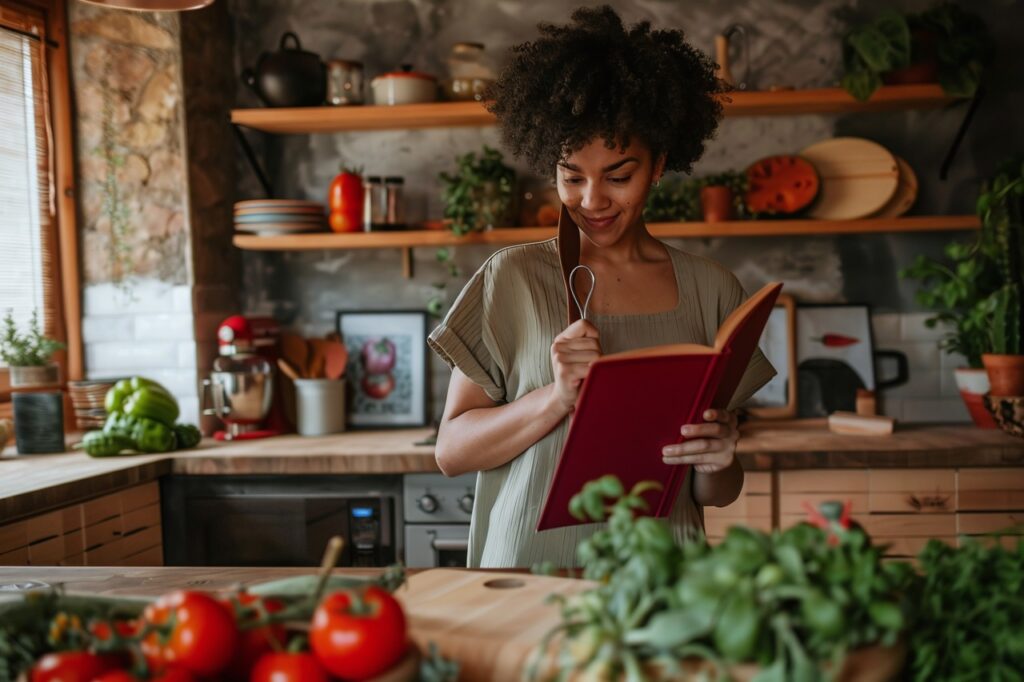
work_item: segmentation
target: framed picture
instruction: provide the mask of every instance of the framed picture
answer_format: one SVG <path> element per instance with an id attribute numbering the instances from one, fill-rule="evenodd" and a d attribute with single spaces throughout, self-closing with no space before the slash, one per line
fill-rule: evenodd
<path id="1" fill-rule="evenodd" d="M 744 406 L 750 415 L 759 418 L 791 418 L 796 416 L 798 407 L 796 372 L 797 365 L 796 338 L 796 302 L 790 295 L 780 294 L 760 340 L 759 346 L 764 355 L 777 371 L 776 376 L 751 397 Z"/>
<path id="2" fill-rule="evenodd" d="M 427 424 L 427 313 L 423 311 L 388 310 L 384 311 L 338 311 L 336 318 L 337 330 L 348 351 L 349 359 L 346 368 L 348 423 L 352 428 L 367 427 L 381 428 L 423 426 Z"/>
<path id="3" fill-rule="evenodd" d="M 869 306 L 861 304 L 802 305 L 798 308 L 797 323 L 798 335 L 797 352 L 799 395 L 799 417 L 817 417 L 826 416 L 837 410 L 854 410 L 857 389 L 876 390 L 872 331 Z"/>

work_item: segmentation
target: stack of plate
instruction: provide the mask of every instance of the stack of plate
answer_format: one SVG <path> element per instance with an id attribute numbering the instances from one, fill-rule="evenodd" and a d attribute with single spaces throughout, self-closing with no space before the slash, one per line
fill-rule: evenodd
<path id="1" fill-rule="evenodd" d="M 236 231 L 253 233 L 261 235 L 276 235 L 305 232 L 322 231 L 327 229 L 324 206 L 317 202 L 301 200 L 285 200 L 263 199 L 236 202 L 234 210 L 234 222 Z"/>

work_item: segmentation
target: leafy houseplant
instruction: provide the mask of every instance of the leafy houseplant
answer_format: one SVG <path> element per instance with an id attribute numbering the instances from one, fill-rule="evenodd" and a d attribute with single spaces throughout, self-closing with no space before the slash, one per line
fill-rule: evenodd
<path id="1" fill-rule="evenodd" d="M 701 205 L 703 217 L 706 222 L 716 222 L 735 219 L 737 215 L 744 213 L 744 195 L 748 186 L 746 174 L 732 171 L 728 171 L 723 173 L 708 175 L 699 179 Z"/>
<path id="2" fill-rule="evenodd" d="M 456 157 L 457 171 L 452 174 L 441 172 L 439 177 L 443 184 L 442 197 L 445 204 L 444 216 L 451 220 L 450 229 L 458 235 L 505 225 L 510 218 L 513 206 L 514 170 L 503 162 L 502 153 L 485 145 L 479 157 L 475 151 Z"/>
<path id="3" fill-rule="evenodd" d="M 57 366 L 50 364 L 52 355 L 65 347 L 62 343 L 44 335 L 41 331 L 37 312 L 33 312 L 30 321 L 28 331 L 24 333 L 19 332 L 14 320 L 12 311 L 8 310 L 3 321 L 3 330 L 0 336 L 0 359 L 11 368 L 11 386 L 25 386 L 39 384 L 53 384 L 58 382 Z"/>
<path id="4" fill-rule="evenodd" d="M 543 669 L 551 642 L 558 642 L 560 649 L 553 662 L 560 680 L 582 672 L 582 679 L 679 679 L 680 671 L 697 679 L 727 679 L 726 675 L 759 680 L 822 680 L 842 667 L 844 659 L 874 653 L 874 666 L 891 666 L 891 677 L 900 669 L 901 649 L 897 643 L 906 625 L 909 606 L 902 597 L 914 575 L 909 564 L 882 563 L 883 548 L 875 546 L 836 509 L 821 509 L 830 520 L 827 529 L 804 524 L 770 534 L 739 527 L 730 528 L 722 544 L 711 547 L 702 538 L 676 543 L 666 523 L 634 513 L 647 507 L 642 494 L 658 483 L 640 483 L 627 493 L 615 477 L 605 477 L 587 484 L 570 502 L 570 511 L 580 520 L 608 522 L 578 547 L 585 577 L 596 581 L 596 586 L 576 595 L 554 598 L 561 605 L 563 622 L 545 639 L 534 662 L 535 672 Z"/>
<path id="5" fill-rule="evenodd" d="M 983 188 L 978 200 L 977 209 L 982 221 L 983 238 L 989 243 L 994 254 L 999 278 L 999 288 L 991 295 L 991 340 L 989 351 L 982 358 L 989 374 L 992 394 L 998 396 L 1016 396 L 1024 394 L 1024 316 L 1021 309 L 1024 292 L 1024 156 L 1009 160 Z"/>
<path id="6" fill-rule="evenodd" d="M 747 210 L 744 200 L 747 184 L 746 174 L 740 172 L 728 171 L 723 173 L 687 178 L 667 178 L 650 190 L 643 217 L 649 222 L 698 221 L 705 217 L 702 208 L 702 190 L 707 187 L 720 186 L 727 188 L 732 212 L 736 217 L 745 218 L 755 217 Z"/>
<path id="7" fill-rule="evenodd" d="M 947 94 L 959 97 L 972 97 L 979 86 L 984 70 L 992 60 L 994 53 L 994 42 L 984 22 L 976 15 L 968 12 L 951 2 L 943 2 L 920 14 L 901 14 L 893 10 L 885 10 L 873 21 L 852 28 L 842 39 L 844 74 L 841 81 L 843 87 L 858 100 L 865 101 L 884 82 L 930 82 L 937 78 Z"/>

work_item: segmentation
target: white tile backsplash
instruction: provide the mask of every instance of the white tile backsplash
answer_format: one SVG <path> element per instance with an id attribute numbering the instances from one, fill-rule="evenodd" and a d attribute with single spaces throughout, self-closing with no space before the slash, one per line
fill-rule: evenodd
<path id="1" fill-rule="evenodd" d="M 907 357 L 911 373 L 916 369 L 938 369 L 941 365 L 940 357 L 941 353 L 934 341 L 902 341 L 885 344 L 877 344 L 878 349 L 894 350 L 903 352 Z"/>
<path id="2" fill-rule="evenodd" d="M 174 292 L 176 287 L 170 284 L 153 280 L 133 280 L 120 287 L 114 284 L 88 285 L 83 291 L 83 312 L 84 316 L 105 315 L 118 315 L 148 313 L 164 313 L 174 308 Z"/>
<path id="3" fill-rule="evenodd" d="M 940 339 L 945 335 L 946 329 L 945 325 L 937 325 L 934 329 L 929 329 L 925 324 L 925 320 L 933 316 L 933 313 L 906 313 L 900 315 L 901 335 L 903 341 L 936 341 Z"/>
<path id="4" fill-rule="evenodd" d="M 82 317 L 82 335 L 83 343 L 87 344 L 99 342 L 120 341 L 130 340 L 134 338 L 135 326 L 133 317 L 129 315 L 98 315 Z"/>
<path id="5" fill-rule="evenodd" d="M 194 395 L 184 396 L 178 395 L 177 398 L 180 410 L 179 421 L 196 425 L 199 425 L 199 401 L 198 396 Z"/>
<path id="6" fill-rule="evenodd" d="M 163 314 L 141 314 L 134 316 L 134 339 L 140 341 L 190 341 L 194 338 L 192 314 L 186 313 L 165 313 Z"/>
<path id="7" fill-rule="evenodd" d="M 177 313 L 182 313 L 191 314 L 193 309 L 192 304 L 192 288 L 188 286 L 175 286 L 172 293 L 173 303 L 173 310 Z"/>
<path id="8" fill-rule="evenodd" d="M 89 344 L 86 348 L 86 362 L 91 372 L 130 370 L 141 370 L 171 367 L 178 367 L 178 350 L 175 342 L 144 342 L 126 341 L 124 342 L 104 342 Z"/>
<path id="9" fill-rule="evenodd" d="M 935 398 L 941 395 L 942 382 L 941 377 L 942 372 L 937 369 L 911 368 L 909 380 L 904 384 L 883 390 L 887 397 L 896 399 L 911 398 Z"/>
<path id="10" fill-rule="evenodd" d="M 190 369 L 195 370 L 197 365 L 197 347 L 195 341 L 178 342 L 178 367 L 185 369 Z"/>
<path id="11" fill-rule="evenodd" d="M 888 343 L 900 341 L 900 315 L 896 313 L 881 313 L 872 315 L 871 319 L 873 338 L 876 346 L 880 346 Z"/>

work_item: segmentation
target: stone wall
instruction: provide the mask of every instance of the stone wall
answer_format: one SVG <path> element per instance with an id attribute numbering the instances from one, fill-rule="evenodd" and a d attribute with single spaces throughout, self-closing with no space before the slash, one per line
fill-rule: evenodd
<path id="1" fill-rule="evenodd" d="M 74 0 L 69 3 L 73 99 L 76 107 L 79 221 L 83 270 L 83 333 L 87 377 L 106 378 L 143 374 L 163 382 L 181 401 L 183 419 L 196 422 L 198 411 L 196 384 L 196 345 L 192 328 L 193 313 L 190 280 L 189 200 L 183 122 L 180 28 L 177 15 L 106 10 Z"/>

